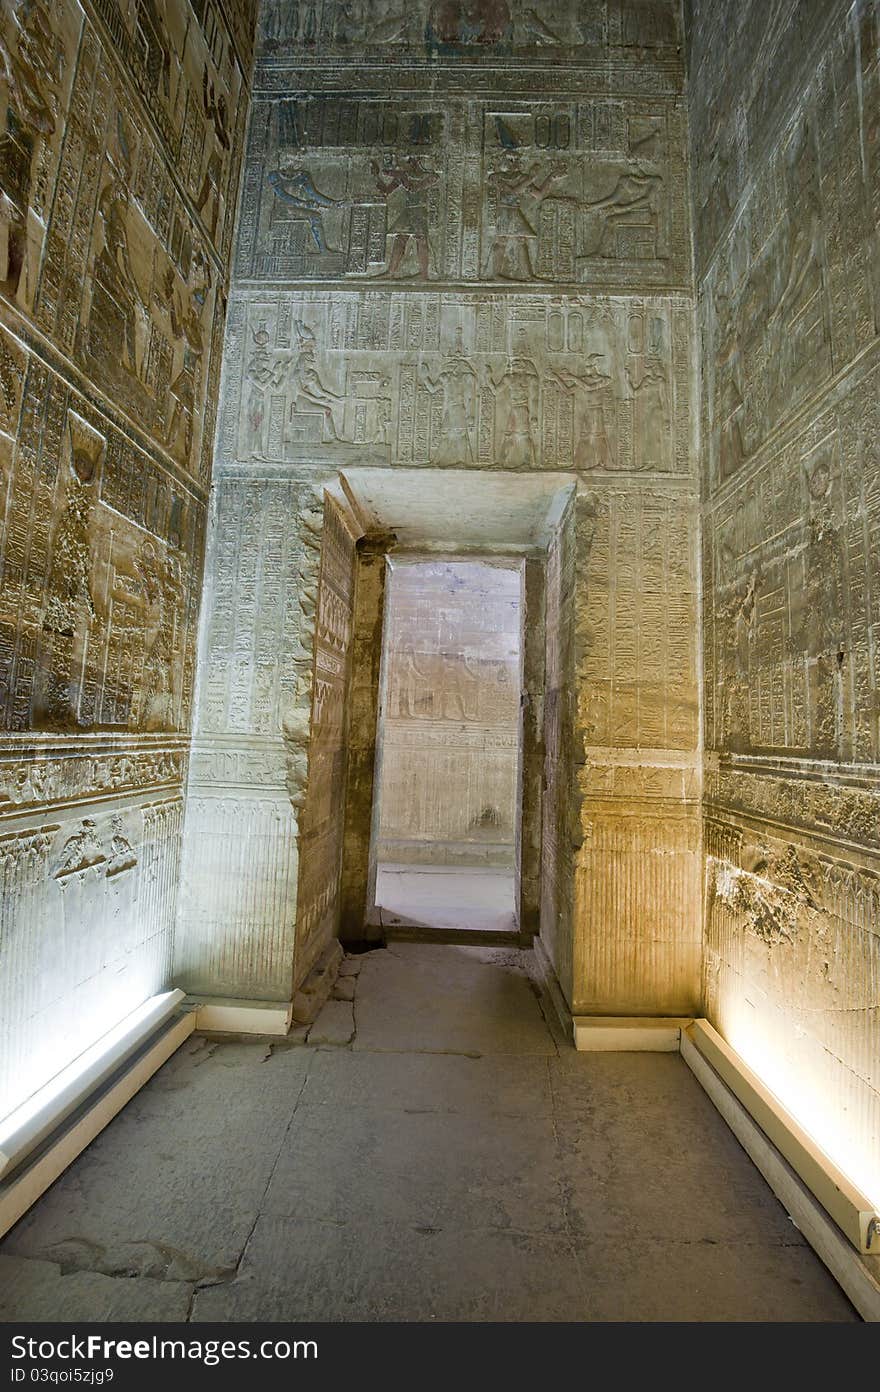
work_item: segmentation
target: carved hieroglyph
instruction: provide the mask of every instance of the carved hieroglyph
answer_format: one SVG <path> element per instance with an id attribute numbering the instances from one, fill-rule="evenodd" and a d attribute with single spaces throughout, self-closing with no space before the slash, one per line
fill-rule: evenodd
<path id="1" fill-rule="evenodd" d="M 583 474 L 617 471 L 686 476 L 690 467 L 689 316 L 679 301 L 671 299 L 556 297 L 449 294 L 397 295 L 386 291 L 235 295 L 230 310 L 221 439 L 231 458 L 258 463 L 363 462 L 366 448 L 372 462 L 474 468 L 574 470 Z"/>
<path id="2" fill-rule="evenodd" d="M 610 99 L 470 102 L 436 95 L 377 98 L 307 89 L 300 94 L 255 101 L 245 178 L 236 267 L 240 277 L 261 280 L 470 281 L 512 283 L 663 286 L 682 283 L 689 273 L 682 204 L 685 186 L 682 107 L 675 97 L 625 102 Z"/>
<path id="3" fill-rule="evenodd" d="M 187 739 L 191 715 L 209 475 L 234 207 L 247 111 L 247 5 L 235 7 L 242 27 L 231 35 L 216 0 L 93 0 L 11 0 L 0 16 L 0 488 L 3 516 L 0 568 L 0 724 L 6 733 L 0 769 L 0 836 L 5 878 L 0 985 L 0 1116 L 168 980 L 179 868 Z"/>
<path id="4" fill-rule="evenodd" d="M 872 1196 L 880 1191 L 880 1033 L 878 902 L 880 799 L 880 522 L 878 378 L 880 367 L 880 12 L 875 0 L 807 6 L 788 0 L 732 6 L 693 1 L 691 118 L 704 393 L 703 591 L 705 675 L 707 910 L 704 992 L 709 1016 L 840 1166 Z"/>
<path id="5" fill-rule="evenodd" d="M 313 774 L 327 789 L 329 762 L 310 761 L 314 633 L 294 594 L 318 581 L 302 522 L 317 509 L 326 536 L 325 487 L 345 494 L 339 471 L 366 467 L 449 470 L 451 498 L 462 471 L 502 471 L 511 490 L 539 472 L 562 472 L 581 488 L 570 567 L 571 642 L 557 664 L 553 695 L 527 712 L 534 741 L 558 719 L 570 776 L 554 781 L 559 801 L 544 848 L 553 884 L 543 925 L 565 989 L 575 1007 L 690 1010 L 697 999 L 696 536 L 691 448 L 692 304 L 682 102 L 683 71 L 676 7 L 661 0 L 571 0 L 410 6 L 273 0 L 262 8 L 227 331 L 215 469 L 216 495 L 202 634 L 202 676 L 191 772 L 185 894 L 177 952 L 186 981 L 204 990 L 290 999 L 294 955 L 291 925 L 307 915 L 312 946 L 334 931 L 334 907 L 317 896 L 336 880 L 323 852 L 306 865 L 304 823 Z M 656 876 L 630 894 L 640 870 L 616 845 L 634 827 Z M 567 901 L 568 943 L 556 947 L 554 895 Z M 574 880 L 615 886 L 598 905 Z M 532 903 L 537 904 L 537 847 L 531 847 Z M 354 538 L 365 525 L 352 506 L 347 524 Z"/>
<path id="6" fill-rule="evenodd" d="M 377 856 L 385 862 L 515 865 L 520 712 L 521 578 L 518 567 L 503 569 L 478 564 L 425 561 L 415 565 L 395 564 L 386 597 L 385 684 Z"/>

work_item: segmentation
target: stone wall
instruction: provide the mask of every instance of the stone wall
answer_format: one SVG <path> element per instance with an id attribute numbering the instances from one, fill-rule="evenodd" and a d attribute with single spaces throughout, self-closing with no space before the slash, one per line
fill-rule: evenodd
<path id="1" fill-rule="evenodd" d="M 709 1017 L 848 1173 L 875 1194 L 880 1186 L 880 937 L 880 826 L 878 642 L 880 635 L 880 394 L 880 9 L 875 0 L 730 4 L 692 0 L 690 70 L 696 250 L 703 365 L 703 591 L 705 634 L 707 933 L 705 996 Z"/>
<path id="2" fill-rule="evenodd" d="M 387 596 L 385 697 L 382 735 L 378 856 L 381 861 L 429 864 L 484 864 L 514 869 L 518 823 L 521 663 L 521 564 L 510 570 L 475 563 L 426 562 L 394 565 Z"/>
<path id="3" fill-rule="evenodd" d="M 576 481 L 593 519 L 594 570 L 583 556 L 577 567 L 579 668 L 564 679 L 573 701 L 572 756 L 579 775 L 567 814 L 583 884 L 613 868 L 617 889 L 606 905 L 579 889 L 581 917 L 569 988 L 575 1005 L 645 1010 L 693 1005 L 699 984 L 694 888 L 697 882 L 696 531 L 692 439 L 692 306 L 681 38 L 677 6 L 664 0 L 562 0 L 537 8 L 523 0 L 301 5 L 269 0 L 262 9 L 225 353 L 216 461 L 216 535 L 208 563 L 205 664 L 191 787 L 192 848 L 180 949 L 197 979 L 233 994 L 280 993 L 292 960 L 297 815 L 291 806 L 288 762 L 307 755 L 306 658 L 312 643 L 294 600 L 301 569 L 294 521 L 346 467 L 448 469 L 453 500 L 456 470 L 503 471 L 509 483 L 550 469 Z M 607 847 L 610 826 L 634 835 L 658 872 L 638 894 L 628 893 L 636 865 Z M 237 856 L 259 870 L 263 889 L 245 902 L 245 885 L 225 891 L 210 866 L 234 864 Z M 194 959 L 221 940 L 228 970 L 203 972 Z M 234 797 L 239 811 L 222 834 L 205 809 Z M 248 811 L 271 822 L 272 834 L 250 847 Z M 529 890 L 537 904 L 537 852 L 530 846 Z M 244 564 L 254 583 L 230 582 Z M 529 712 L 530 741 L 544 725 Z M 664 978 L 675 959 L 674 989 Z"/>
<path id="4" fill-rule="evenodd" d="M 3 512 L 0 582 L 0 858 L 4 888 L 0 944 L 0 1116 L 168 980 L 174 916 L 212 443 L 235 203 L 248 97 L 252 13 L 239 3 L 232 30 L 216 0 L 11 0 L 0 14 L 0 478 Z"/>

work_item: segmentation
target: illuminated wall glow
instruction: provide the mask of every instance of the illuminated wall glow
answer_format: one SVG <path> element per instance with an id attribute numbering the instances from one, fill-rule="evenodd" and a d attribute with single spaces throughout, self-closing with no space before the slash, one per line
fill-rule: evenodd
<path id="1" fill-rule="evenodd" d="M 129 1013 L 169 983 L 172 928 L 178 879 L 182 800 L 178 799 L 111 818 L 77 818 L 57 827 L 0 838 L 0 870 L 3 874 L 0 948 L 0 1118 L 8 1114 Z"/>
<path id="2" fill-rule="evenodd" d="M 807 26 L 798 0 L 688 0 L 690 137 L 699 328 L 702 351 L 703 582 L 706 904 L 704 1000 L 707 1017 L 841 1169 L 876 1203 L 880 1196 L 880 679 L 876 653 L 880 598 L 880 441 L 877 362 L 880 314 L 874 271 L 880 251 L 876 213 L 880 155 L 875 137 L 880 87 L 880 11 L 875 0 L 827 0 Z"/>

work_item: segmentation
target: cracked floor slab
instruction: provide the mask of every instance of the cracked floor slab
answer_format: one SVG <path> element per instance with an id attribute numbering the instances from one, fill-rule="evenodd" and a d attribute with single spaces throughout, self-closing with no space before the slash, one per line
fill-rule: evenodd
<path id="1" fill-rule="evenodd" d="M 170 1060 L 0 1245 L 0 1318 L 10 1319 L 324 1320 L 854 1320 L 855 1314 L 678 1056 L 665 1054 L 578 1054 L 556 1028 L 531 979 L 531 954 L 517 950 L 397 944 L 361 958 L 354 999 L 354 1041 L 343 1047 L 288 1046 L 287 1041 L 195 1037 Z"/>

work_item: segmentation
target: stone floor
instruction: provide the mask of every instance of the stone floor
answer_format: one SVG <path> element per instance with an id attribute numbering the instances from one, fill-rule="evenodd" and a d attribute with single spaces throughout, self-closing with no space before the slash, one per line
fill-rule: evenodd
<path id="1" fill-rule="evenodd" d="M 401 922 L 439 929 L 512 931 L 516 928 L 515 879 L 513 871 L 483 867 L 423 866 L 380 864 L 377 871 L 376 900 L 383 925 L 390 926 Z"/>
<path id="2" fill-rule="evenodd" d="M 513 950 L 404 944 L 346 959 L 339 991 L 305 1041 L 266 1041 L 193 1037 L 0 1244 L 0 1315 L 4 1319 L 259 1320 L 853 1320 L 851 1307 L 774 1198 L 681 1060 L 676 1055 L 578 1055 L 547 1020 L 528 972 L 530 955 Z M 329 1036 L 349 1043 L 316 1045 Z"/>

